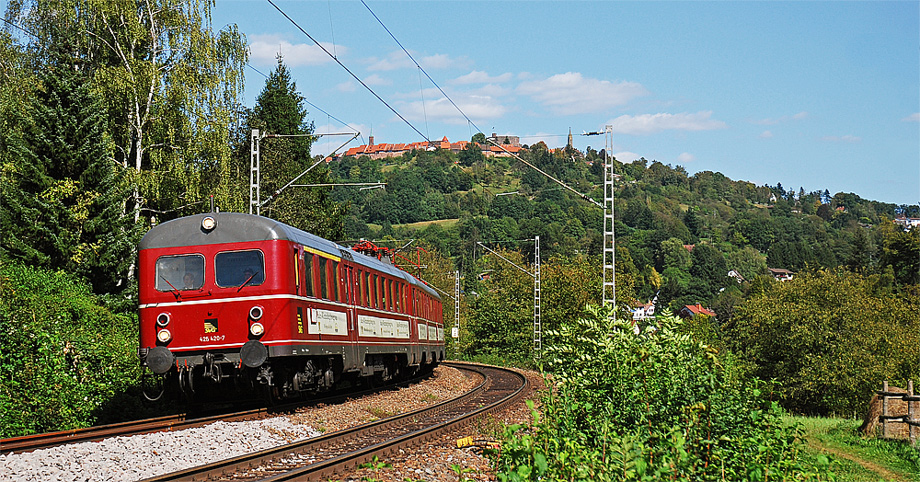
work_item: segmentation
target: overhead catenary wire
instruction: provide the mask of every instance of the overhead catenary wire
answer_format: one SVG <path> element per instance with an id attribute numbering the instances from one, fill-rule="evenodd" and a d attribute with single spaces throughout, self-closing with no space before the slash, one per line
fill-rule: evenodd
<path id="1" fill-rule="evenodd" d="M 360 135 L 363 143 L 365 138 L 361 135 L 359 130 L 347 123 L 339 119 L 320 107 L 312 103 L 307 99 L 302 96 L 303 101 L 315 109 L 321 112 L 330 118 L 338 122 L 344 126 L 347 127 Z M 267 79 L 269 76 L 265 74 L 251 65 L 247 63 L 247 66 L 254 71 L 258 73 Z"/>
<path id="2" fill-rule="evenodd" d="M 39 39 L 39 36 L 24 27 L 20 25 L 10 21 L 5 18 L 0 17 L 0 20 L 7 24 L 20 30 L 30 36 L 36 39 Z"/>
<path id="3" fill-rule="evenodd" d="M 268 2 L 315 44 L 367 90 L 404 122 L 430 144 L 431 140 L 388 103 L 355 74 L 331 52 L 327 49 L 317 40 L 312 36 L 276 4 L 271 0 L 267 0 Z"/>
<path id="4" fill-rule="evenodd" d="M 476 125 L 433 79 L 415 59 L 403 45 L 399 41 L 395 36 L 376 14 L 367 4 L 364 0 L 360 0 L 365 7 L 378 22 L 397 44 L 401 48 L 417 67 L 457 110 L 469 123 L 476 127 L 477 131 L 482 132 Z"/>
<path id="5" fill-rule="evenodd" d="M 482 133 L 482 131 L 434 80 L 427 72 L 395 36 L 366 3 L 365 0 L 360 0 L 365 7 L 417 67 L 432 83 L 469 123 L 476 128 L 478 132 Z M 602 204 L 570 187 L 559 180 L 533 165 L 514 153 L 512 153 L 493 140 L 486 139 L 491 143 L 497 146 L 505 152 L 528 166 L 534 169 L 548 178 L 579 196 L 581 198 L 599 207 L 604 208 Z"/>

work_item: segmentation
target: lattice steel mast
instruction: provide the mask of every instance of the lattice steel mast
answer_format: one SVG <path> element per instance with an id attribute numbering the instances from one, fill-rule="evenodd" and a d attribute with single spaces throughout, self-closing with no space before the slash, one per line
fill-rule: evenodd
<path id="1" fill-rule="evenodd" d="M 613 157 L 611 153 L 613 146 L 613 134 L 612 125 L 606 125 L 605 129 L 604 202 L 604 237 L 603 260 L 603 292 L 602 296 L 604 305 L 615 307 L 616 301 L 615 272 L 615 242 L 614 209 L 614 184 L 615 178 Z"/>

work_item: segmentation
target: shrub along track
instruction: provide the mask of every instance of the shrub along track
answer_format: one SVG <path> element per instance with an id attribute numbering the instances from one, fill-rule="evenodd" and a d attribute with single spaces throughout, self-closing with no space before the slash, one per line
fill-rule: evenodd
<path id="1" fill-rule="evenodd" d="M 382 458 L 401 449 L 426 441 L 440 434 L 472 422 L 484 414 L 496 412 L 517 401 L 526 393 L 528 382 L 525 377 L 515 372 L 501 368 L 451 362 L 445 364 L 461 370 L 478 373 L 483 377 L 483 382 L 468 393 L 439 404 L 336 432 L 263 451 L 157 477 L 149 478 L 145 482 L 181 480 L 323 480 L 356 468 L 360 464 L 372 461 L 374 457 Z"/>

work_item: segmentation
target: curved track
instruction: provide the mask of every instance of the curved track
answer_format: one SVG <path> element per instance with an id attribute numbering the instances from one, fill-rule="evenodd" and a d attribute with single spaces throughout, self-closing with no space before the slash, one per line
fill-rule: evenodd
<path id="1" fill-rule="evenodd" d="M 524 376 L 504 368 L 453 362 L 444 364 L 462 370 L 481 374 L 483 382 L 468 393 L 442 403 L 344 430 L 254 453 L 148 479 L 144 482 L 187 480 L 322 480 L 355 468 L 360 464 L 371 461 L 375 455 L 381 458 L 402 448 L 411 446 L 472 422 L 484 414 L 496 412 L 517 401 L 525 394 L 528 382 Z"/>
<path id="2" fill-rule="evenodd" d="M 355 398 L 380 391 L 408 385 L 422 381 L 429 374 L 425 374 L 411 379 L 392 384 L 359 391 L 341 391 L 319 399 L 229 413 L 224 413 L 197 417 L 186 413 L 79 429 L 75 429 L 9 438 L 0 440 L 0 454 L 25 452 L 67 444 L 100 440 L 111 437 L 179 430 L 203 426 L 218 421 L 229 422 L 264 418 L 291 411 L 304 406 L 341 403 L 349 398 Z"/>

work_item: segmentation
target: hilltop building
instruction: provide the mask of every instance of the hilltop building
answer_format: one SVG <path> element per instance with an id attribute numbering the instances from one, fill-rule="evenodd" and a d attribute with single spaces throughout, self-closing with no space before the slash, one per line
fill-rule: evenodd
<path id="1" fill-rule="evenodd" d="M 519 136 L 514 136 L 506 135 L 500 136 L 495 133 L 493 133 L 486 139 L 500 145 L 506 146 L 510 145 L 519 148 L 521 147 L 520 140 Z M 491 142 L 488 143 L 492 146 Z"/>
<path id="2" fill-rule="evenodd" d="M 439 141 L 389 144 L 375 144 L 373 136 L 369 136 L 369 143 L 349 149 L 339 157 L 353 157 L 366 155 L 373 159 L 396 157 L 415 150 L 433 151 L 437 149 L 449 150 L 454 153 L 458 153 L 466 148 L 471 143 L 467 141 L 450 142 L 446 136 Z M 483 155 L 487 157 L 509 157 L 520 152 L 522 148 L 519 143 L 519 138 L 515 136 L 503 136 L 495 137 L 494 132 L 492 139 L 498 139 L 501 146 L 473 144 L 479 147 Z M 504 143 L 507 138 L 509 144 Z"/>

